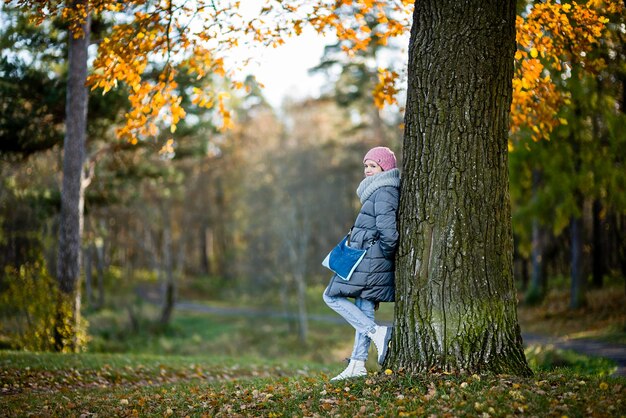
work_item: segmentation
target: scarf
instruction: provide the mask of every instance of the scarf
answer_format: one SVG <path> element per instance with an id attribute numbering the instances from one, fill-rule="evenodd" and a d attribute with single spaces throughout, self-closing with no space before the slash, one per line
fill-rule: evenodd
<path id="1" fill-rule="evenodd" d="M 378 189 L 385 186 L 391 186 L 399 188 L 400 184 L 400 174 L 399 169 L 395 168 L 388 171 L 384 171 L 375 175 L 364 178 L 359 185 L 356 191 L 356 193 L 362 204 Z"/>

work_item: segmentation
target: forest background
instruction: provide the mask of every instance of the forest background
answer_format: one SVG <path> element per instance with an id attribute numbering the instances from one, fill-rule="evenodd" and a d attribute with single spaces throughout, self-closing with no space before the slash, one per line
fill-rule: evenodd
<path id="1" fill-rule="evenodd" d="M 380 108 L 371 96 L 387 73 L 379 70 L 381 55 L 403 54 L 391 45 L 373 44 L 350 57 L 337 45 L 329 45 L 314 71 L 328 78 L 320 97 L 285 101 L 278 110 L 268 104 L 258 83 L 250 76 L 241 83 L 218 77 L 209 80 L 221 91 L 219 112 L 193 100 L 197 81 L 181 73 L 177 81 L 186 115 L 174 130 L 157 131 L 151 141 L 120 141 L 116 135 L 130 106 L 124 88 L 90 92 L 87 150 L 90 183 L 86 190 L 80 290 L 85 331 L 82 349 L 92 352 L 129 352 L 242 354 L 281 356 L 294 351 L 320 362 L 332 362 L 347 350 L 343 347 L 329 359 L 324 352 L 338 343 L 323 329 L 308 324 L 328 312 L 318 300 L 328 275 L 319 262 L 350 226 L 359 205 L 354 191 L 362 176 L 360 157 L 373 145 L 388 145 L 402 158 L 402 107 Z M 557 317 L 582 320 L 597 336 L 624 342 L 623 304 L 626 278 L 625 108 L 624 11 L 607 15 L 606 29 L 568 66 L 550 74 L 562 98 L 554 126 L 514 123 L 509 142 L 510 179 L 515 245 L 515 272 L 523 304 L 539 304 L 554 291 L 568 300 L 558 302 Z M 67 32 L 63 22 L 52 20 L 36 27 L 19 11 L 4 6 L 2 28 L 0 146 L 2 181 L 0 185 L 1 341 L 3 349 L 53 350 L 53 273 L 56 269 L 65 107 Z M 184 314 L 182 301 L 194 301 L 196 309 L 232 313 L 232 307 L 244 307 L 257 315 L 276 313 L 286 319 L 276 330 L 258 319 L 224 321 L 206 314 Z M 596 316 L 585 316 L 585 309 L 595 296 L 594 289 L 605 289 L 600 303 L 606 309 Z M 103 18 L 93 21 L 92 38 L 104 39 L 114 23 Z M 269 331 L 285 339 L 277 345 L 259 343 Z M 391 71 L 403 75 L 405 62 L 385 63 Z M 520 1 L 519 16 L 529 16 L 532 7 Z M 392 308 L 385 307 L 381 318 L 391 320 Z M 226 97 L 230 111 L 222 111 Z M 224 131 L 226 114 L 231 127 Z M 536 59 L 537 49 L 527 53 Z"/>

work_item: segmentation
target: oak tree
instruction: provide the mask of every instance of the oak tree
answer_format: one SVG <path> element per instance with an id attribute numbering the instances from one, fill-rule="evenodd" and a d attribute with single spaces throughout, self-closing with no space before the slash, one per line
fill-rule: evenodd
<path id="1" fill-rule="evenodd" d="M 510 210 L 508 198 L 507 141 L 509 110 L 531 118 L 512 118 L 513 129 L 523 122 L 534 126 L 540 135 L 551 128 L 560 97 L 548 94 L 543 102 L 549 109 L 533 110 L 543 91 L 551 92 L 551 83 L 543 74 L 536 59 L 557 48 L 533 30 L 542 23 L 531 22 L 531 36 L 519 37 L 520 20 L 515 18 L 515 2 L 424 2 L 376 0 L 306 1 L 267 0 L 257 15 L 247 16 L 238 1 L 128 1 L 85 0 L 67 4 L 57 0 L 20 0 L 16 3 L 35 10 L 42 19 L 51 13 L 62 12 L 77 39 L 87 40 L 88 10 L 114 14 L 120 22 L 101 42 L 88 83 L 105 93 L 123 83 L 129 90 L 130 109 L 117 135 L 133 143 L 149 140 L 165 129 L 175 133 L 179 121 L 185 116 L 176 75 L 183 70 L 198 77 L 232 77 L 235 89 L 244 85 L 236 80 L 237 68 L 227 69 L 223 56 L 244 41 L 273 47 L 282 43 L 285 36 L 298 35 L 307 24 L 319 32 L 334 31 L 344 51 L 351 57 L 372 42 L 386 43 L 390 37 L 404 34 L 410 25 L 408 15 L 414 6 L 409 58 L 409 73 L 400 228 L 402 238 L 398 258 L 398 301 L 396 308 L 398 327 L 389 364 L 418 372 L 432 369 L 480 371 L 484 370 L 528 374 L 516 320 L 512 265 Z M 193 89 L 195 105 L 216 109 L 226 129 L 233 124 L 227 105 L 228 95 L 221 91 Z M 566 4 L 555 18 L 555 35 L 578 36 L 590 42 L 604 22 L 597 16 L 579 13 L 581 25 L 570 32 L 561 31 Z M 396 74 L 383 69 L 373 95 L 378 105 L 394 102 Z M 514 79 L 513 57 L 519 60 L 522 73 Z M 80 218 L 73 229 L 72 239 L 80 241 Z M 80 215 L 80 192 L 71 203 Z M 76 283 L 77 270 L 73 268 L 67 283 Z M 83 167 L 73 164 L 74 178 L 79 177 Z M 347 6 L 357 11 L 342 15 L 338 10 Z M 519 27 L 516 54 L 515 24 Z M 372 31 L 371 17 L 379 22 Z M 166 141 L 168 151 L 173 141 Z"/>

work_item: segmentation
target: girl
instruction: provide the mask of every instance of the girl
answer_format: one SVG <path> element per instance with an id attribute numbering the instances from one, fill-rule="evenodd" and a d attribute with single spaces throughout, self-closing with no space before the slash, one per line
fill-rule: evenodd
<path id="1" fill-rule="evenodd" d="M 370 248 L 348 282 L 334 275 L 324 293 L 323 298 L 326 304 L 346 319 L 356 330 L 354 346 L 347 368 L 331 380 L 335 381 L 366 375 L 365 362 L 367 358 L 370 341 L 374 341 L 378 354 L 378 363 L 382 364 L 385 358 L 392 331 L 392 327 L 378 326 L 374 321 L 374 313 L 379 302 L 393 302 L 395 297 L 394 280 L 394 257 L 398 239 L 396 219 L 399 197 L 400 176 L 394 153 L 388 147 L 376 147 L 367 152 L 363 160 L 365 177 L 356 190 L 362 205 L 351 232 L 350 245 L 356 248 Z M 349 302 L 348 297 L 355 298 L 355 303 Z"/>

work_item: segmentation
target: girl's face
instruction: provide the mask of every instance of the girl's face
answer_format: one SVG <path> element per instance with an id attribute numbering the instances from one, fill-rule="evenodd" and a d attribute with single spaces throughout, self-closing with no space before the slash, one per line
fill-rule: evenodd
<path id="1" fill-rule="evenodd" d="M 379 173 L 383 171 L 382 167 L 377 163 L 374 161 L 369 159 L 364 161 L 364 173 L 366 177 L 368 177 Z"/>

